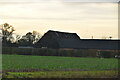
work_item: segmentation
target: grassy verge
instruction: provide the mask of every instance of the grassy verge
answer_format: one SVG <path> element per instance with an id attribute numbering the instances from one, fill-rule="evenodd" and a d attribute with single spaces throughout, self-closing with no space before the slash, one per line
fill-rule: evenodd
<path id="1" fill-rule="evenodd" d="M 39 72 L 8 72 L 5 74 L 3 74 L 3 78 L 117 78 L 118 72 L 119 71 L 43 71 Z"/>

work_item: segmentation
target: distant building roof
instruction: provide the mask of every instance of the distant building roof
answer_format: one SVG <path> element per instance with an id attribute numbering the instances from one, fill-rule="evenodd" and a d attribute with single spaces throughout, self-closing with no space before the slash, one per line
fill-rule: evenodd
<path id="1" fill-rule="evenodd" d="M 56 33 L 54 34 L 58 37 L 56 38 L 63 39 L 69 39 L 67 38 L 71 39 L 76 38 L 80 39 L 80 37 L 75 33 L 63 32 L 50 30 L 46 33 L 53 32 L 51 33 Z"/>
<path id="2" fill-rule="evenodd" d="M 38 41 L 37 45 L 42 47 L 55 48 L 78 48 L 79 44 L 80 37 L 75 33 L 73 33 L 63 32 L 50 30 L 46 33 L 45 33 L 43 37 Z"/>
<path id="3" fill-rule="evenodd" d="M 115 50 L 119 49 L 118 43 L 119 45 L 120 41 L 120 40 L 107 40 L 103 39 L 105 40 L 99 39 L 81 39 L 80 42 L 80 48 L 89 49 L 104 49 L 111 50 L 111 49 Z"/>
<path id="4" fill-rule="evenodd" d="M 112 49 L 118 49 L 118 44 L 120 41 L 120 40 L 110 40 L 94 39 L 80 39 L 80 37 L 75 33 L 62 32 L 58 31 L 49 30 L 48 32 L 44 34 L 42 38 L 36 43 L 36 47 L 40 47 L 55 48 L 66 48 L 81 49 L 109 49 L 107 50 Z"/>

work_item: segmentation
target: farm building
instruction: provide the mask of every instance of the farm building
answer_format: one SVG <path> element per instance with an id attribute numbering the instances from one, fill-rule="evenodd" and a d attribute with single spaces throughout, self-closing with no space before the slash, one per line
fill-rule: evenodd
<path id="1" fill-rule="evenodd" d="M 79 48 L 79 44 L 80 38 L 76 33 L 72 33 L 62 32 L 49 30 L 47 33 L 45 33 L 43 37 L 36 43 L 36 47 L 52 48 L 58 49 L 59 48 Z"/>
<path id="2" fill-rule="evenodd" d="M 119 42 L 120 44 L 120 40 L 110 40 L 96 39 L 81 39 L 80 42 L 80 48 L 87 49 L 97 49 L 110 50 L 118 50 L 119 49 L 118 44 Z"/>
<path id="3" fill-rule="evenodd" d="M 120 41 L 120 40 L 110 40 L 94 39 L 80 39 L 80 37 L 75 33 L 71 33 L 65 32 L 55 31 L 49 30 L 48 32 L 44 34 L 42 38 L 34 45 L 37 47 L 42 48 L 46 48 L 61 49 L 98 49 L 113 50 L 117 50 L 118 48 L 118 44 Z"/>

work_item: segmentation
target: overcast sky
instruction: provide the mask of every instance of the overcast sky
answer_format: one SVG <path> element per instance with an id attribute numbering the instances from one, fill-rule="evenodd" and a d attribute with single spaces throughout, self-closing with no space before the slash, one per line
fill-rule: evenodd
<path id="1" fill-rule="evenodd" d="M 60 0 L 58 1 L 68 2 L 116 2 L 120 1 L 120 0 Z M 43 1 L 41 2 L 45 1 L 43 2 L 48 1 L 56 1 L 58 0 L 0 0 L 0 2 L 40 2 Z"/>
<path id="2" fill-rule="evenodd" d="M 118 36 L 118 3 L 117 3 L 119 0 L 84 0 L 84 3 L 82 2 L 83 0 L 74 0 L 74 3 L 73 0 L 0 0 L 0 24 L 2 24 L 6 22 L 14 26 L 16 30 L 15 33 L 21 34 L 25 34 L 30 31 L 34 31 L 33 30 L 40 32 L 42 34 L 49 30 L 53 30 L 69 32 L 74 32 L 78 34 L 81 38 L 91 38 L 92 35 L 95 38 L 99 38 L 112 36 L 113 38 L 117 38 Z M 102 1 L 101 2 L 101 3 L 98 2 Z"/>

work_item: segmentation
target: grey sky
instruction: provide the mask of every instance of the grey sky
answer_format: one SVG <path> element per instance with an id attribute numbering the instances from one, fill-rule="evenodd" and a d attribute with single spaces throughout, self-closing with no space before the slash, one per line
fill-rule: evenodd
<path id="1" fill-rule="evenodd" d="M 62 0 L 60 1 L 71 2 L 119 2 L 119 0 Z M 43 2 L 48 1 L 58 1 L 56 0 L 0 0 L 0 2 L 40 2 L 43 1 L 41 2 L 45 1 Z"/>
<path id="2" fill-rule="evenodd" d="M 9 0 L 0 0 L 1 1 L 0 6 L 0 24 L 6 22 L 14 26 L 15 26 L 16 31 L 15 32 L 17 33 L 24 34 L 28 32 L 29 31 L 35 30 L 41 32 L 42 34 L 48 30 L 52 29 L 53 30 L 69 32 L 73 32 L 77 33 L 80 37 L 85 38 L 91 38 L 91 36 L 94 36 L 94 38 L 108 37 L 108 36 L 112 35 L 113 38 L 117 38 L 118 36 L 118 14 L 117 10 L 118 6 L 117 3 L 77 3 L 71 2 L 67 0 L 25 0 L 19 0 L 21 2 L 17 2 L 18 0 L 12 0 L 12 3 L 8 3 L 11 1 Z M 114 1 L 112 0 L 103 0 L 105 1 Z M 39 3 L 37 3 L 37 1 L 42 1 Z M 4 3 L 1 2 L 3 1 Z M 85 1 L 87 0 L 83 0 Z"/>

